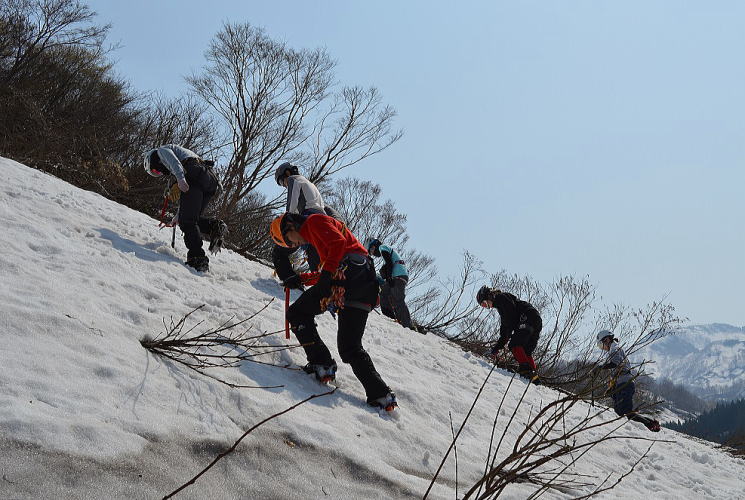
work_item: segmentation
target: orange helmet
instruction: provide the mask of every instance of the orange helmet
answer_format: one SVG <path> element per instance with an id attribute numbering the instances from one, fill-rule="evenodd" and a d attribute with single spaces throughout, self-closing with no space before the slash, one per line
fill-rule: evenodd
<path id="1" fill-rule="evenodd" d="M 284 216 L 285 215 L 281 215 L 273 220 L 270 225 L 270 233 L 271 237 L 275 244 L 284 247 L 291 247 L 285 239 L 282 229 L 282 224 Z"/>

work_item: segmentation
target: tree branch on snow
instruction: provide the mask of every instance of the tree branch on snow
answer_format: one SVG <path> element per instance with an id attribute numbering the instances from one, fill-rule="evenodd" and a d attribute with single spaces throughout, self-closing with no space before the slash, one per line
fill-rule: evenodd
<path id="1" fill-rule="evenodd" d="M 286 345 L 278 346 L 259 343 L 261 340 L 280 332 L 251 333 L 251 326 L 244 326 L 266 309 L 275 300 L 272 299 L 253 315 L 240 321 L 234 321 L 232 317 L 214 328 L 200 333 L 194 331 L 205 321 L 199 321 L 187 329 L 187 322 L 193 313 L 201 309 L 204 305 L 197 307 L 177 321 L 171 319 L 169 325 L 164 321 L 165 331 L 154 338 L 145 337 L 141 341 L 141 345 L 151 352 L 185 366 L 232 388 L 275 388 L 284 386 L 252 386 L 233 384 L 206 372 L 207 369 L 236 367 L 245 361 L 284 368 L 288 367 L 256 359 L 258 357 L 296 348 L 300 345 Z"/>
<path id="2" fill-rule="evenodd" d="M 233 452 L 240 443 L 246 436 L 265 423 L 286 413 L 311 400 L 334 393 L 336 388 L 324 393 L 311 395 L 311 396 L 293 405 L 282 411 L 270 416 L 250 428 L 241 435 L 228 449 L 216 456 L 214 460 L 206 467 L 188 481 L 172 492 L 162 498 L 165 500 L 172 497 L 192 484 L 224 457 Z"/>

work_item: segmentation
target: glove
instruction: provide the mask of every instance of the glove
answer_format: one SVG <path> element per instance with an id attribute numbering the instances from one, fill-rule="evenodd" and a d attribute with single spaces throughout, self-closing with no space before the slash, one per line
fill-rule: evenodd
<path id="1" fill-rule="evenodd" d="M 188 192 L 189 190 L 189 185 L 185 179 L 179 179 L 177 182 L 178 188 L 183 192 Z"/>
<path id="2" fill-rule="evenodd" d="M 507 339 L 502 340 L 499 340 L 495 346 L 493 347 L 492 351 L 495 352 L 502 350 L 505 346 L 507 342 Z"/>
<path id="3" fill-rule="evenodd" d="M 611 397 L 616 391 L 616 385 L 614 380 L 613 379 L 609 381 L 608 386 L 605 390 L 603 396 L 604 397 Z"/>
<path id="4" fill-rule="evenodd" d="M 319 278 L 316 284 L 313 288 L 317 290 L 322 297 L 326 297 L 331 294 L 332 280 L 332 273 L 326 270 L 322 270 L 320 274 Z"/>
<path id="5" fill-rule="evenodd" d="M 180 198 L 181 190 L 178 184 L 173 184 L 169 190 L 168 194 L 166 196 L 168 200 L 172 203 L 177 203 Z"/>
<path id="6" fill-rule="evenodd" d="M 283 285 L 285 288 L 301 290 L 302 291 L 305 289 L 302 282 L 301 278 L 297 274 L 293 274 L 293 275 L 289 277 L 283 281 Z"/>
<path id="7" fill-rule="evenodd" d="M 327 311 L 331 314 L 334 319 L 336 319 L 336 314 L 338 310 L 338 308 L 335 304 L 331 303 L 330 303 L 327 308 Z"/>

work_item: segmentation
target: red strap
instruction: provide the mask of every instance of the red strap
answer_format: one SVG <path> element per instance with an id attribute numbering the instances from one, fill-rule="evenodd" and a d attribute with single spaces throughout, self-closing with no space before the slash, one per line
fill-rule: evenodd
<path id="1" fill-rule="evenodd" d="M 168 227 L 173 227 L 176 225 L 174 224 L 164 222 L 165 217 L 168 206 L 168 201 L 169 201 L 168 197 L 164 197 L 164 201 L 161 213 L 160 219 L 159 228 Z"/>

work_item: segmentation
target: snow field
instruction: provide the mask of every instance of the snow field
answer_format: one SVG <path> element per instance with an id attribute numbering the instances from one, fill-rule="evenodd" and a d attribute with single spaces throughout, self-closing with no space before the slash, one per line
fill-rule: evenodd
<path id="1" fill-rule="evenodd" d="M 0 325 L 3 337 L 0 347 L 0 446 L 7 451 L 0 459 L 0 497 L 148 498 L 165 495 L 192 477 L 253 424 L 325 388 L 302 372 L 250 363 L 215 374 L 234 383 L 285 386 L 277 389 L 232 389 L 145 351 L 139 339 L 163 331 L 163 320 L 178 319 L 202 303 L 206 306 L 192 316 L 207 328 L 232 317 L 244 319 L 275 299 L 249 326 L 256 333 L 283 329 L 283 294 L 269 269 L 226 250 L 212 259 L 210 273 L 201 276 L 182 265 L 184 246 L 178 237 L 176 251 L 170 248 L 170 230 L 158 231 L 156 220 L 7 159 L 0 158 L 5 183 L 0 189 L 0 215 L 6 226 L 0 241 Z M 450 413 L 457 430 L 490 368 L 487 363 L 434 336 L 414 333 L 373 312 L 363 341 L 381 374 L 398 396 L 401 409 L 391 417 L 366 407 L 364 393 L 348 366 L 339 364 L 337 393 L 314 400 L 256 430 L 237 449 L 182 494 L 182 498 L 421 498 L 451 440 Z M 711 447 L 665 430 L 654 436 L 675 442 L 655 444 L 649 458 L 605 498 L 742 498 L 745 464 Z M 495 410 L 511 378 L 495 371 L 458 442 L 459 492 L 470 487 L 482 471 Z M 620 440 L 604 443 L 588 453 L 572 471 L 602 479 L 609 472 L 624 473 L 649 446 L 641 440 Z M 502 448 L 505 454 L 531 414 L 560 395 L 546 387 L 530 387 Z M 452 453 L 430 498 L 452 498 L 456 481 Z M 514 380 L 496 425 L 500 433 L 526 383 Z M 319 331 L 339 363 L 335 347 L 336 323 L 328 314 L 318 318 Z M 305 363 L 300 349 L 267 357 L 267 361 Z M 509 488 L 503 498 L 526 498 L 536 486 L 517 484 Z M 624 436 L 653 437 L 644 427 L 630 422 L 619 431 Z M 591 489 L 564 493 L 552 489 L 545 498 L 579 497 Z M 568 418 L 569 426 L 583 417 L 587 407 L 581 405 Z M 285 345 L 282 332 L 267 339 L 267 344 Z"/>

